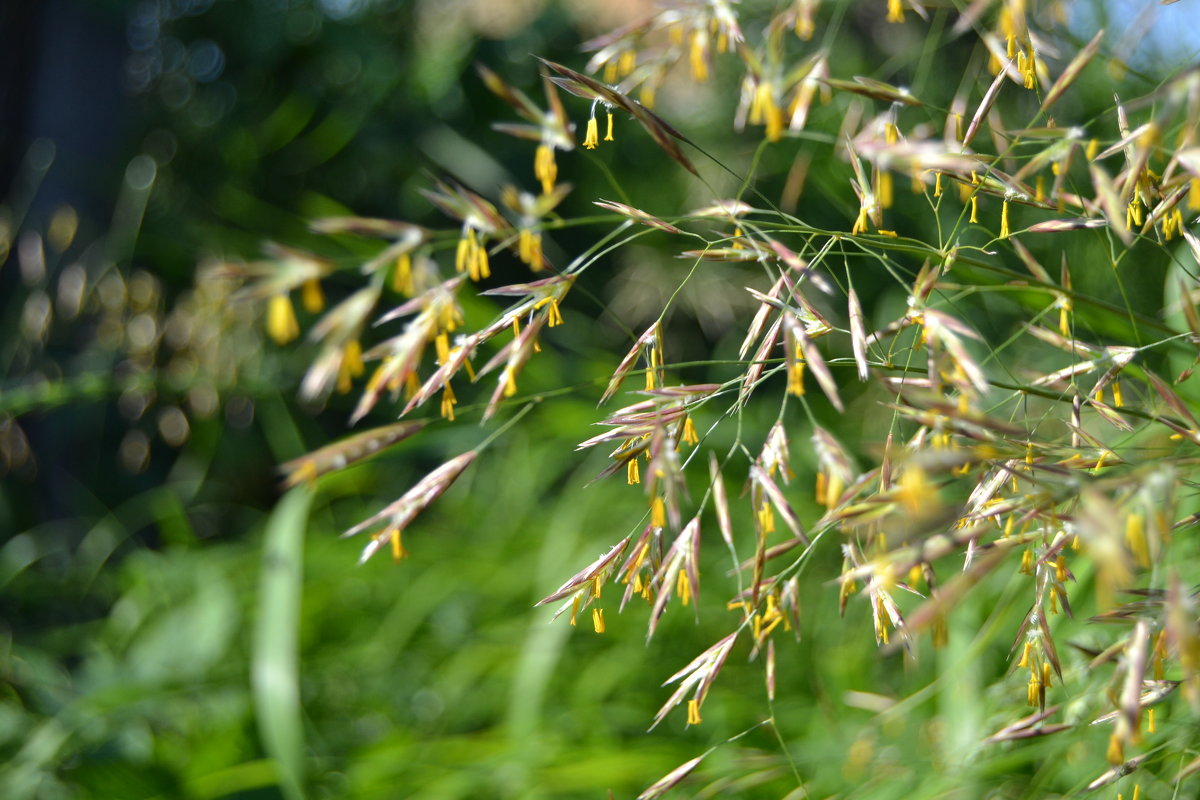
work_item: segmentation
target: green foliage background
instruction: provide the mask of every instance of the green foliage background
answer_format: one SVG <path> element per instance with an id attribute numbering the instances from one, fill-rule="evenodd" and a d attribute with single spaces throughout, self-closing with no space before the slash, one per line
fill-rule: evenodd
<path id="1" fill-rule="evenodd" d="M 336 535 L 397 495 L 446 456 L 478 443 L 473 426 L 448 427 L 280 500 L 274 466 L 339 436 L 351 407 L 338 398 L 319 416 L 293 399 L 311 349 L 283 350 L 261 343 L 260 320 L 238 330 L 255 348 L 236 382 L 222 386 L 219 414 L 190 414 L 187 444 L 171 448 L 155 431 L 155 411 L 129 418 L 119 398 L 142 392 L 153 409 L 188 406 L 188 382 L 172 382 L 168 352 L 135 371 L 123 347 L 93 346 L 95 319 L 55 320 L 44 342 L 29 342 L 20 318 L 30 286 L 17 286 L 15 254 L 0 273 L 14 289 L 0 303 L 6 348 L 0 412 L 23 427 L 33 459 L 9 465 L 0 488 L 0 794 L 15 798 L 573 798 L 630 797 L 682 762 L 748 728 L 749 734 L 712 752 L 680 797 L 1041 797 L 1085 786 L 1108 733 L 979 748 L 978 741 L 1012 721 L 999 690 L 1021 698 L 1024 678 L 1008 674 L 1011 637 L 1024 613 L 1009 575 L 994 575 L 954 611 L 948 647 L 912 663 L 875 649 L 865 603 L 838 617 L 836 587 L 817 579 L 802 583 L 803 639 L 778 646 L 779 701 L 768 703 L 760 666 L 733 656 L 706 702 L 704 724 L 686 728 L 678 711 L 650 734 L 645 729 L 668 693 L 660 683 L 734 624 L 717 591 L 703 596 L 696 618 L 672 612 L 648 644 L 640 614 L 609 611 L 606 634 L 569 626 L 533 604 L 636 524 L 626 485 L 591 481 L 605 460 L 572 450 L 596 418 L 597 392 L 636 331 L 667 297 L 686 267 L 650 235 L 586 276 L 565 312 L 573 320 L 521 377 L 532 392 L 571 386 L 501 438 L 409 532 L 410 560 L 355 565 L 359 548 Z M 157 52 L 162 68 L 131 69 L 130 134 L 122 162 L 148 154 L 157 166 L 142 217 L 116 217 L 107 240 L 92 244 L 108 221 L 85 219 L 79 239 L 48 258 L 52 276 L 77 259 L 158 278 L 164 308 L 189 292 L 198 262 L 255 254 L 269 238 L 345 259 L 347 251 L 307 230 L 310 217 L 349 212 L 432 223 L 437 218 L 416 190 L 446 172 L 481 190 L 508 180 L 530 185 L 528 146 L 489 130 L 512 115 L 470 69 L 479 60 L 536 96 L 536 54 L 579 68 L 578 41 L 621 20 L 620 4 L 516 3 L 528 17 L 505 30 L 481 2 L 106 3 L 84 11 L 129 36 L 131 62 Z M 576 187 L 563 216 L 593 215 L 592 198 L 618 199 L 664 216 L 712 200 L 631 125 L 610 150 L 559 155 Z M 663 115 L 739 173 L 755 165 L 759 189 L 777 197 L 802 138 L 759 152 L 751 136 L 731 141 L 727 128 L 737 77 L 726 73 L 689 96 L 664 97 Z M 882 3 L 829 4 L 848 19 L 837 71 L 912 82 L 915 93 L 946 94 L 955 81 L 907 27 L 894 42 L 881 40 Z M 717 264 L 695 284 L 671 324 L 683 360 L 732 359 L 743 332 L 728 315 L 750 308 L 738 269 Z M 798 213 L 816 226 L 845 230 L 857 211 L 840 164 L 814 162 Z M 816 404 L 814 413 L 854 451 L 879 442 L 869 422 Z M 1147 254 L 1130 303 L 1155 312 L 1165 266 Z M 213 78 L 191 75 L 186 55 L 204 41 L 219 45 L 225 65 Z M 122 472 L 121 446 L 131 428 L 149 437 L 149 461 Z M 592 245 L 594 229 L 556 233 L 555 261 Z M 1090 72 L 1072 103 L 1107 106 L 1107 79 Z M 18 230 L 46 230 L 50 214 L 17 219 L 23 184 L 14 184 L 7 209 Z M 905 298 L 891 287 L 863 292 L 879 319 Z M 1003 320 L 1029 312 L 1020 302 L 988 298 L 979 305 Z M 811 568 L 816 576 L 837 575 L 841 556 L 830 547 Z M 31 186 L 56 168 L 31 156 L 24 174 Z M 813 130 L 837 130 L 836 109 L 816 109 Z M 1098 640 L 1088 622 L 1074 621 L 1063 639 Z M 1146 776 L 1142 796 L 1167 797 L 1169 785 Z M 128 199 L 136 180 L 113 174 L 114 195 Z M 800 482 L 812 481 L 816 459 L 798 454 Z M 352 276 L 333 276 L 331 292 L 355 289 Z M 751 410 L 747 422 L 769 426 L 768 412 Z M 516 262 L 496 268 L 516 280 Z"/>

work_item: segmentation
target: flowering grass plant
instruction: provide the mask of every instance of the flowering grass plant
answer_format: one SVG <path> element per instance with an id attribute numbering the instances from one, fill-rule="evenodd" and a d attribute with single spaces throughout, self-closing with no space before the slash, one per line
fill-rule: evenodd
<path id="1" fill-rule="evenodd" d="M 963 635 L 960 657 L 979 657 L 955 611 L 976 592 L 997 598 L 987 627 L 1021 609 L 986 702 L 1001 722 L 972 748 L 1018 748 L 1060 739 L 1074 769 L 1046 779 L 1053 793 L 1118 785 L 1122 792 L 1186 793 L 1200 767 L 1194 721 L 1200 702 L 1195 472 L 1200 435 L 1193 368 L 1200 363 L 1196 215 L 1200 210 L 1200 73 L 1194 67 L 1149 85 L 1111 32 L 1080 34 L 1067 3 L 1018 0 L 740 3 L 672 2 L 586 44 L 579 64 L 539 60 L 540 84 L 530 94 L 484 64 L 476 77 L 521 120 L 495 119 L 494 134 L 528 140 L 531 166 L 525 186 L 468 186 L 451 176 L 432 177 L 424 197 L 452 222 L 445 230 L 372 217 L 319 218 L 312 226 L 338 247 L 373 242 L 368 259 L 330 258 L 280 246 L 261 262 L 228 268 L 264 306 L 268 334 L 282 346 L 302 333 L 290 299 L 297 294 L 315 321 L 306 335 L 317 347 L 300 392 L 315 403 L 338 391 L 356 396 L 353 425 L 400 416 L 284 465 L 289 484 L 304 483 L 440 425 L 483 425 L 479 445 L 454 455 L 345 535 L 366 537 L 361 558 L 420 547 L 422 513 L 530 409 L 570 392 L 596 400 L 596 426 L 563 446 L 605 452 L 596 480 L 627 483 L 627 528 L 596 532 L 599 555 L 544 598 L 567 623 L 604 631 L 642 619 L 651 638 L 665 616 L 699 614 L 701 593 L 728 610 L 728 633 L 680 662 L 650 727 L 676 716 L 701 727 L 724 666 L 747 658 L 761 666 L 766 690 L 762 726 L 775 726 L 775 697 L 790 690 L 775 663 L 812 625 L 799 598 L 817 586 L 885 657 L 916 664 Z M 603 317 L 626 333 L 603 378 L 558 388 L 526 384 L 525 369 L 571 325 L 597 325 Z M 645 239 L 675 256 L 643 268 L 668 271 L 674 291 L 644 320 L 598 298 L 599 272 Z M 640 137 L 656 147 L 657 169 L 689 184 L 695 206 L 663 209 L 655 196 L 628 196 L 619 179 L 621 142 Z M 716 267 L 736 313 L 720 322 L 709 358 L 692 359 L 681 296 Z M 678 109 L 699 93 L 719 106 L 735 141 L 728 145 Z M 640 798 L 655 798 L 680 785 L 718 744 L 647 787 Z M 857 68 L 846 54 L 893 35 L 908 44 Z M 620 200 L 582 196 L 568 183 L 602 171 Z M 335 270 L 361 285 L 325 311 L 321 285 Z M 795 797 L 810 796 L 797 769 Z M 902 714 L 903 698 L 879 712 Z"/>

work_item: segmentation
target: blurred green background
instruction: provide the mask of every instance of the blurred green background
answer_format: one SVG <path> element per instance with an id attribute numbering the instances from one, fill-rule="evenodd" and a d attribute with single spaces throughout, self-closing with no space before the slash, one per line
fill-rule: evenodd
<path id="1" fill-rule="evenodd" d="M 255 257 L 268 239 L 305 247 L 349 264 L 351 249 L 308 232 L 310 218 L 343 212 L 444 225 L 417 191 L 448 174 L 487 194 L 506 181 L 531 187 L 532 147 L 489 129 L 513 115 L 474 75 L 477 60 L 541 101 L 534 53 L 581 69 L 580 41 L 648 12 L 647 2 L 434 0 L 48 0 L 0 10 L 5 123 L 0 129 L 5 260 L 0 276 L 0 728 L 0 795 L 6 798 L 591 798 L 632 797 L 673 767 L 771 716 L 775 721 L 712 753 L 687 788 L 694 797 L 1022 797 L 1087 780 L 1082 761 L 1103 751 L 1107 734 L 978 751 L 976 742 L 1010 721 L 1025 692 L 1022 676 L 1005 677 L 1012 634 L 1021 620 L 1010 575 L 996 576 L 956 611 L 949 648 L 913 664 L 874 649 L 865 603 L 852 603 L 843 622 L 828 578 L 842 559 L 834 543 L 819 549 L 802 593 L 803 639 L 778 647 L 779 702 L 768 704 L 760 665 L 735 652 L 704 707 L 704 724 L 686 729 L 681 709 L 650 734 L 646 727 L 669 692 L 660 683 L 734 625 L 718 591 L 704 593 L 696 619 L 673 608 L 648 644 L 641 610 L 618 616 L 615 597 L 606 598 L 607 633 L 571 627 L 534 603 L 640 523 L 640 490 L 610 481 L 589 485 L 605 459 L 572 448 L 589 435 L 604 377 L 678 284 L 682 269 L 651 235 L 588 274 L 566 308 L 568 322 L 521 379 L 531 391 L 573 385 L 504 435 L 408 533 L 409 560 L 356 565 L 360 545 L 336 535 L 394 498 L 437 463 L 478 443 L 486 433 L 472 424 L 447 426 L 282 501 L 275 465 L 344 434 L 348 400 L 306 408 L 294 396 L 312 346 L 281 349 L 264 340 L 256 309 L 231 302 L 203 271 L 214 260 Z M 562 179 L 578 184 L 562 215 L 592 214 L 591 199 L 622 199 L 664 216 L 713 200 L 640 134 L 622 130 L 609 154 L 559 154 Z M 717 264 L 690 285 L 675 319 L 676 360 L 732 357 L 742 334 L 741 268 Z M 851 7 L 838 72 L 917 81 L 914 91 L 952 79 L 923 62 L 919 42 L 881 36 L 879 8 Z M 738 76 L 730 75 L 664 102 L 662 113 L 736 170 L 750 165 L 757 143 L 727 135 Z M 800 216 L 844 230 L 856 212 L 841 164 L 813 162 Z M 764 191 L 777 197 L 796 154 L 776 147 L 758 165 Z M 560 264 L 601 235 L 585 228 L 555 234 L 546 254 Z M 852 449 L 877 440 L 877 430 L 815 408 Z M 794 455 L 799 484 L 810 486 L 816 462 L 803 446 Z M 350 268 L 327 282 L 336 300 L 359 285 Z M 814 130 L 837 130 L 839 109 L 818 108 Z M 776 409 L 750 410 L 746 424 L 766 430 Z M 714 555 L 702 572 L 716 584 L 729 565 Z M 567 111 L 581 124 L 587 104 L 571 99 Z M 497 265 L 502 278 L 521 275 L 514 262 Z M 882 291 L 871 308 L 904 302 Z M 993 683 L 1004 693 L 980 703 Z"/>

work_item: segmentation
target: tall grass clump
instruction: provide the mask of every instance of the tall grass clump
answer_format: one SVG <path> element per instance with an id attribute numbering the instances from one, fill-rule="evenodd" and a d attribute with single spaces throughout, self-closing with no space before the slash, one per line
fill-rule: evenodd
<path id="1" fill-rule="evenodd" d="M 1200 72 L 1193 68 L 1156 80 L 1119 36 L 1069 18 L 1073 4 L 1018 0 L 930 5 L 901 1 L 746 3 L 672 2 L 584 45 L 588 58 L 572 65 L 537 59 L 535 85 L 519 86 L 491 64 L 465 79 L 488 89 L 509 110 L 476 145 L 488 150 L 506 134 L 528 142 L 523 185 L 469 185 L 450 174 L 430 175 L 424 196 L 450 223 L 437 229 L 405 221 L 347 216 L 313 220 L 327 247 L 316 253 L 277 245 L 262 262 L 224 264 L 281 347 L 304 334 L 292 302 L 302 301 L 313 355 L 299 393 L 318 406 L 337 393 L 353 397 L 352 434 L 285 465 L 289 484 L 306 484 L 384 449 L 453 424 L 465 446 L 345 532 L 362 540 L 361 560 L 380 554 L 400 562 L 426 537 L 420 515 L 517 425 L 558 440 L 603 481 L 625 484 L 624 528 L 595 531 L 596 560 L 564 567 L 565 582 L 544 592 L 560 623 L 604 631 L 642 619 L 651 638 L 666 619 L 703 613 L 725 620 L 724 632 L 668 664 L 644 665 L 668 685 L 646 722 L 710 726 L 724 667 L 749 660 L 762 672 L 761 715 L 748 729 L 717 730 L 713 745 L 646 788 L 641 798 L 662 796 L 730 742 L 761 728 L 772 731 L 789 796 L 825 796 L 850 782 L 877 796 L 932 795 L 957 785 L 1002 796 L 1062 794 L 1101 787 L 1155 797 L 1194 791 L 1200 685 L 1195 476 L 1200 433 L 1193 370 L 1200 359 L 1195 215 L 1200 209 Z M 878 747 L 879 738 L 852 736 L 832 772 L 802 752 L 787 695 L 809 682 L 796 651 L 814 647 L 804 662 L 876 676 L 817 699 L 828 719 L 859 719 L 863 730 L 910 724 L 914 740 Z M 595 427 L 564 432 L 553 410 L 566 393 L 596 402 Z M 529 373 L 547 349 L 562 369 Z M 834 637 L 830 617 L 843 616 L 846 634 Z M 340 292 L 327 309 L 323 286 Z"/>

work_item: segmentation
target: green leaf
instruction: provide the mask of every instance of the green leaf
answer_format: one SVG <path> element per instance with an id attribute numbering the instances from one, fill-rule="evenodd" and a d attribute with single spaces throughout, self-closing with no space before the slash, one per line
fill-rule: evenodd
<path id="1" fill-rule="evenodd" d="M 266 529 L 260 580 L 258 618 L 255 632 L 252 668 L 252 686 L 260 736 L 267 754 L 275 763 L 282 792 L 288 800 L 303 799 L 303 733 L 300 708 L 298 650 L 305 529 L 313 491 L 302 484 L 288 492 L 272 514 Z"/>

